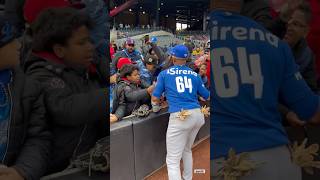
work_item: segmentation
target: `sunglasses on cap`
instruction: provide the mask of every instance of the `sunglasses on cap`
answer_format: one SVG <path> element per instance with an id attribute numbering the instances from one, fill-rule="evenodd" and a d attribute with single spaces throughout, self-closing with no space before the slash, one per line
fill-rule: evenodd
<path id="1" fill-rule="evenodd" d="M 132 44 L 128 44 L 126 45 L 134 47 L 136 45 Z"/>

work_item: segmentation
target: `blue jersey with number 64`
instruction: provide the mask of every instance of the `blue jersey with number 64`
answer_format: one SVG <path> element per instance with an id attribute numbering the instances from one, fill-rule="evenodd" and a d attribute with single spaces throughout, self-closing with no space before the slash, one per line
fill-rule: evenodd
<path id="1" fill-rule="evenodd" d="M 297 65 L 295 64 L 291 50 L 287 44 L 279 39 L 259 24 L 252 20 L 239 14 L 222 11 L 214 11 L 210 14 L 209 29 L 211 46 L 212 72 L 212 81 L 211 118 L 211 159 L 218 158 L 227 155 L 230 148 L 233 148 L 237 153 L 255 151 L 284 145 L 288 143 L 288 139 L 281 122 L 282 120 L 277 107 L 280 102 L 298 115 L 301 119 L 306 120 L 310 119 L 316 111 L 319 104 L 319 100 L 318 96 L 314 95 L 305 82 L 298 71 Z"/>
<path id="2" fill-rule="evenodd" d="M 199 75 L 191 69 L 185 65 L 179 66 L 181 65 L 175 65 L 166 70 L 162 71 L 158 76 L 156 86 L 153 92 L 153 96 L 160 98 L 163 92 L 164 92 L 168 102 L 169 108 L 169 112 L 172 113 L 180 111 L 182 109 L 186 110 L 187 109 L 192 109 L 200 107 L 198 99 L 198 95 L 208 100 L 209 95 L 209 91 L 205 87 Z"/>

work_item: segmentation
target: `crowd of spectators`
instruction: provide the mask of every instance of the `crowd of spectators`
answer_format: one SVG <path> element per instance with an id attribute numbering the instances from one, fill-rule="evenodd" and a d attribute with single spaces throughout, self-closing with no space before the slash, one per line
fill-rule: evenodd
<path id="1" fill-rule="evenodd" d="M 172 59 L 169 53 L 171 48 L 179 43 L 175 44 L 169 41 L 165 44 L 159 45 L 159 41 L 166 37 L 161 36 L 157 37 L 149 37 L 149 35 L 145 35 L 141 40 L 141 53 L 136 46 L 137 42 L 130 38 L 127 38 L 122 49 L 118 48 L 114 41 L 111 42 L 110 47 L 112 52 L 114 52 L 110 67 L 110 83 L 111 81 L 110 90 L 110 107 L 111 117 L 110 122 L 112 123 L 121 120 L 125 117 L 131 115 L 133 111 L 139 108 L 140 106 L 145 104 L 151 107 L 150 97 L 157 79 L 158 74 L 162 71 L 172 66 Z M 210 60 L 210 52 L 208 47 L 204 47 L 196 46 L 190 39 L 186 39 L 184 43 L 188 48 L 190 55 L 188 59 L 187 65 L 200 75 L 207 88 L 209 88 Z M 137 76 L 139 77 L 136 81 L 131 76 Z M 166 105 L 165 98 L 162 104 Z M 192 53 L 197 51 L 197 54 Z M 115 51 L 116 48 L 119 51 Z"/>

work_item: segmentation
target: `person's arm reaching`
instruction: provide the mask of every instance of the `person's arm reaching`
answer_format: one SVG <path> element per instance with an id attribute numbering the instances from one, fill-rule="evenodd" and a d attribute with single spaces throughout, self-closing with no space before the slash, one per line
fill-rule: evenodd
<path id="1" fill-rule="evenodd" d="M 284 104 L 291 110 L 297 114 L 300 119 L 305 120 L 311 123 L 316 124 L 320 124 L 320 121 L 319 96 L 313 93 L 304 80 L 298 70 L 297 66 L 294 62 L 293 56 L 287 44 L 284 49 L 286 57 L 286 64 L 284 65 L 285 69 L 285 75 L 281 83 L 280 92 L 280 97 Z"/>
<path id="2" fill-rule="evenodd" d="M 163 73 L 160 73 L 157 79 L 157 82 L 154 90 L 152 95 L 151 104 L 152 104 L 153 112 L 156 112 L 160 111 L 161 107 L 160 106 L 160 100 L 161 96 L 165 89 L 164 82 L 164 80 Z"/>
<path id="3" fill-rule="evenodd" d="M 166 62 L 167 56 L 162 50 L 160 47 L 153 43 L 151 43 L 152 48 L 157 56 L 158 56 L 159 60 L 159 64 L 163 63 L 165 60 Z"/>
<path id="4" fill-rule="evenodd" d="M 41 72 L 34 72 L 31 74 L 29 74 L 32 79 L 33 77 L 41 83 L 43 87 L 44 92 L 44 96 L 47 112 L 48 110 L 48 115 L 52 116 L 52 119 L 55 119 L 56 123 L 61 125 L 70 127 L 82 125 L 89 121 L 98 121 L 107 117 L 107 90 L 106 88 L 99 88 L 91 90 L 87 92 L 79 93 L 74 93 L 67 84 L 66 82 L 52 74 L 53 75 L 45 74 L 41 74 Z"/>
<path id="5" fill-rule="evenodd" d="M 129 87 L 125 87 L 124 91 L 125 93 L 126 99 L 129 101 L 137 101 L 145 99 L 145 97 L 148 97 L 150 93 L 149 94 L 150 90 L 154 87 L 149 86 L 151 87 L 145 89 L 133 90 Z"/>
<path id="6" fill-rule="evenodd" d="M 206 100 L 209 100 L 210 96 L 210 92 L 207 90 L 202 81 L 199 75 L 197 77 L 198 93 L 200 96 Z"/>

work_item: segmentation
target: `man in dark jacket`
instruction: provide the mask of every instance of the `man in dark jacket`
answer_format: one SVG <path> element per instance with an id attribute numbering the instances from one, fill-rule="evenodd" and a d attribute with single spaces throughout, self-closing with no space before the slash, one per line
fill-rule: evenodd
<path id="1" fill-rule="evenodd" d="M 285 34 L 284 39 L 290 46 L 292 50 L 296 63 L 299 67 L 299 71 L 309 87 L 313 92 L 318 93 L 319 89 L 317 85 L 315 65 L 315 57 L 313 53 L 309 47 L 305 39 L 308 33 L 309 29 L 308 23 L 311 19 L 311 12 L 309 4 L 301 3 L 293 13 L 287 24 L 287 30 Z M 293 112 L 284 106 L 280 106 L 280 110 L 283 116 L 288 120 L 290 124 L 294 126 L 299 125 L 304 125 L 297 115 Z"/>
<path id="2" fill-rule="evenodd" d="M 135 49 L 135 41 L 133 39 L 129 38 L 128 38 L 125 43 L 125 49 L 115 54 L 115 56 L 112 61 L 111 68 L 111 75 L 114 75 L 117 71 L 116 66 L 118 62 L 119 58 L 123 57 L 128 58 L 129 58 L 134 62 L 138 61 L 139 60 L 143 60 L 143 57 L 141 53 Z"/>
<path id="3" fill-rule="evenodd" d="M 83 153 L 87 152 L 95 143 L 99 139 L 108 135 L 109 131 L 109 124 L 107 121 L 107 91 L 103 81 L 104 77 L 100 75 L 92 64 L 94 51 L 94 47 L 90 40 L 89 30 L 92 26 L 91 20 L 87 16 L 72 8 L 61 8 L 57 9 L 49 9 L 43 12 L 34 24 L 33 33 L 33 43 L 32 54 L 26 64 L 26 73 L 41 83 L 45 96 L 45 102 L 48 113 L 48 117 L 54 137 L 49 173 L 60 171 L 64 169 L 68 166 L 70 160 Z"/>
<path id="4" fill-rule="evenodd" d="M 19 51 L 20 45 L 14 36 L 14 28 L 4 19 L 0 17 L 0 55 L 1 59 L 0 64 L 0 135 L 0 164 L 5 167 L 0 167 L 0 180 L 36 180 L 46 173 L 49 157 L 51 135 L 48 130 L 47 123 L 45 116 L 45 108 L 39 86 L 36 82 L 27 78 L 17 66 L 19 65 Z"/>
<path id="5" fill-rule="evenodd" d="M 311 19 L 311 10 L 309 4 L 304 3 L 299 5 L 292 15 L 290 19 L 287 24 L 287 30 L 284 39 L 290 46 L 292 50 L 293 54 L 295 58 L 295 62 L 299 65 L 299 70 L 301 74 L 306 81 L 309 86 L 314 92 L 318 91 L 316 79 L 315 60 L 314 54 L 309 47 L 305 39 L 309 31 L 309 23 Z"/>

